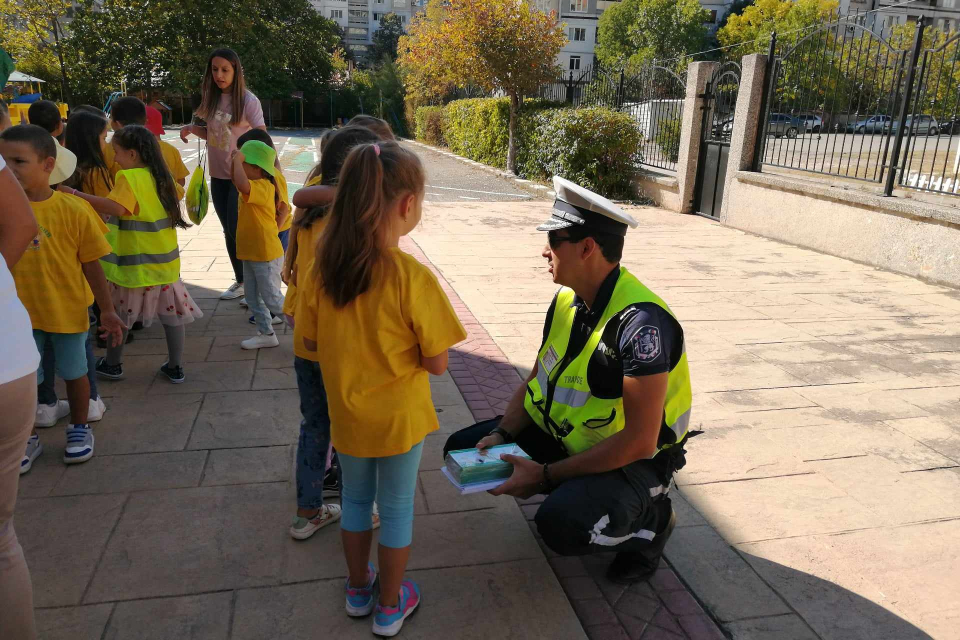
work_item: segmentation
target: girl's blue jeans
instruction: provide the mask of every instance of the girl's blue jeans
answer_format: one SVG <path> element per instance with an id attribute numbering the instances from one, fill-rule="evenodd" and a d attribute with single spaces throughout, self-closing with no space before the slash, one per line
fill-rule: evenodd
<path id="1" fill-rule="evenodd" d="M 338 451 L 343 484 L 341 528 L 346 531 L 359 532 L 372 529 L 372 506 L 375 499 L 378 505 L 381 525 L 379 539 L 380 545 L 391 548 L 401 548 L 409 546 L 412 540 L 414 501 L 423 443 L 422 441 L 405 453 L 381 458 L 363 458 L 350 456 Z"/>
<path id="2" fill-rule="evenodd" d="M 323 486 L 330 444 L 330 421 L 326 394 L 318 363 L 295 356 L 294 365 L 300 397 L 300 409 L 302 416 L 297 452 L 296 481 L 298 507 L 302 509 L 320 509 L 323 504 Z"/>

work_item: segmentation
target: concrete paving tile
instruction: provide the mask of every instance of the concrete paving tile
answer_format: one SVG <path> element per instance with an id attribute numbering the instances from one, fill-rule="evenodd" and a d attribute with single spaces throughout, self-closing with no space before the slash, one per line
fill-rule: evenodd
<path id="1" fill-rule="evenodd" d="M 796 390 L 796 393 L 842 418 L 854 422 L 871 422 L 889 419 L 917 417 L 929 415 L 928 411 L 908 402 L 897 394 L 873 384 L 860 383 L 850 384 L 805 387 Z"/>
<path id="2" fill-rule="evenodd" d="M 125 354 L 122 360 L 124 379 L 117 381 L 97 378 L 98 394 L 105 399 L 121 396 L 143 396 L 158 378 L 159 370 L 166 360 L 166 355 L 155 355 L 129 356 Z M 62 398 L 66 398 L 65 394 L 61 395 L 58 391 Z M 189 376 L 189 368 L 185 368 Z"/>
<path id="3" fill-rule="evenodd" d="M 776 446 L 765 432 L 752 427 L 731 427 L 720 429 L 706 429 L 704 433 L 690 440 L 686 446 L 688 459 L 696 463 L 688 465 L 674 477 L 678 486 L 725 480 L 767 477 L 807 471 L 800 460 L 795 457 L 792 450 Z"/>
<path id="4" fill-rule="evenodd" d="M 145 492 L 132 495 L 104 554 L 86 597 L 87 602 L 183 595 L 193 593 L 274 584 L 278 583 L 284 554 L 282 545 L 292 541 L 285 532 L 293 506 L 285 484 L 256 484 L 225 487 L 209 487 Z"/>
<path id="5" fill-rule="evenodd" d="M 509 638 L 534 639 L 580 640 L 587 637 L 543 558 L 487 565 L 410 571 L 407 575 L 421 586 L 423 601 L 421 608 L 404 626 L 403 637 L 427 640 L 441 640 L 452 637 L 465 640 L 482 640 L 488 638 L 491 628 Z M 318 628 L 324 630 L 324 638 L 365 639 L 370 637 L 370 619 L 352 619 L 343 614 L 343 580 L 339 578 L 319 582 L 239 591 L 233 626 L 233 639 L 238 640 L 258 640 L 267 637 L 283 640 L 315 640 Z M 478 611 L 482 611 L 482 624 L 463 623 L 475 619 Z"/>
<path id="6" fill-rule="evenodd" d="M 597 598 L 588 600 L 576 600 L 572 601 L 573 606 L 578 618 L 584 626 L 588 628 L 597 625 L 604 625 L 617 624 L 618 620 L 612 607 L 602 598 Z"/>
<path id="7" fill-rule="evenodd" d="M 766 640 L 770 638 L 775 638 L 779 640 L 820 640 L 817 636 L 803 620 L 795 614 L 758 618 L 750 620 L 726 623 L 722 626 L 730 633 L 733 640 Z"/>
<path id="8" fill-rule="evenodd" d="M 683 615 L 678 617 L 679 623 L 690 640 L 726 640 L 725 637 L 716 626 L 716 624 L 706 615 L 701 613 L 694 615 Z"/>
<path id="9" fill-rule="evenodd" d="M 421 471 L 441 469 L 444 465 L 442 454 L 443 448 L 449 436 L 438 431 L 428 435 L 425 439 L 422 451 L 420 466 Z"/>
<path id="10" fill-rule="evenodd" d="M 439 433 L 448 435 L 465 428 L 471 426 L 477 422 L 466 405 L 462 404 L 452 406 L 436 407 L 440 426 Z"/>
<path id="11" fill-rule="evenodd" d="M 284 445 L 230 449 L 211 450 L 201 483 L 202 486 L 210 486 L 273 482 L 281 482 L 292 480 L 294 476 L 293 455 L 296 445 Z"/>
<path id="12" fill-rule="evenodd" d="M 729 409 L 740 412 L 747 412 L 814 407 L 818 404 L 799 393 L 808 387 L 800 387 L 796 389 L 763 389 L 740 391 L 717 392 L 710 394 L 710 397 Z"/>
<path id="13" fill-rule="evenodd" d="M 49 495 L 57 496 L 120 493 L 157 489 L 168 489 L 197 486 L 207 455 L 204 451 L 187 452 L 176 452 L 133 454 L 129 455 L 96 455 L 85 464 L 69 466 Z"/>
<path id="14" fill-rule="evenodd" d="M 139 335 L 135 332 L 138 338 L 124 348 L 124 365 L 126 370 L 126 357 L 149 355 L 161 357 L 157 366 L 162 365 L 168 354 L 166 339 L 161 338 L 155 339 L 139 339 Z M 183 363 L 203 362 L 214 339 L 198 335 L 188 335 L 185 339 L 183 355 Z"/>
<path id="15" fill-rule="evenodd" d="M 952 465 L 952 461 L 919 442 L 894 429 L 884 422 L 858 423 L 851 422 L 843 425 L 821 425 L 795 428 L 790 430 L 770 430 L 764 434 L 780 450 L 793 452 L 801 461 L 813 461 L 871 454 L 882 457 L 898 465 L 903 472 Z"/>
<path id="16" fill-rule="evenodd" d="M 256 390 L 275 389 L 298 389 L 296 373 L 293 367 L 288 367 L 284 368 L 277 368 L 257 369 L 254 374 L 252 389 Z"/>
<path id="17" fill-rule="evenodd" d="M 215 338 L 211 348 L 206 358 L 206 362 L 224 362 L 246 360 L 255 361 L 258 355 L 258 351 L 252 350 L 245 350 L 239 347 L 240 340 L 235 337 L 230 336 L 226 337 L 221 336 Z"/>
<path id="18" fill-rule="evenodd" d="M 121 640 L 135 637 L 141 640 L 164 640 L 176 638 L 187 638 L 199 640 L 227 640 L 230 622 L 232 593 L 225 592 L 184 597 L 134 601 L 118 603 L 104 638 L 108 640 Z"/>
<path id="19" fill-rule="evenodd" d="M 619 623 L 615 624 L 607 624 L 587 627 L 585 631 L 589 640 L 630 640 L 631 637 L 623 626 Z"/>
<path id="20" fill-rule="evenodd" d="M 903 389 L 894 391 L 893 394 L 904 401 L 916 406 L 932 415 L 954 418 L 960 415 L 960 386 L 943 386 L 937 387 L 914 389 Z M 901 417 L 917 417 L 915 416 L 897 416 Z"/>
<path id="21" fill-rule="evenodd" d="M 293 444 L 298 440 L 300 419 L 298 393 L 294 390 L 274 390 L 208 394 L 205 399 L 187 449 L 215 449 Z"/>
<path id="22" fill-rule="evenodd" d="M 275 348 L 261 349 L 257 351 L 258 355 L 257 360 L 257 369 L 284 368 L 288 368 L 293 366 L 295 355 L 293 349 L 293 334 L 278 336 L 279 346 Z"/>
<path id="23" fill-rule="evenodd" d="M 204 396 L 197 394 L 181 394 L 172 403 L 168 397 L 150 395 L 143 397 L 122 395 L 104 400 L 108 408 L 102 420 L 93 426 L 96 439 L 96 455 L 107 455 L 184 450 Z"/>
<path id="24" fill-rule="evenodd" d="M 958 521 L 897 528 L 895 537 L 886 529 L 851 532 L 843 535 L 812 536 L 739 545 L 744 556 L 757 571 L 824 640 L 866 640 L 923 639 L 948 637 L 956 628 L 958 610 L 955 606 L 943 607 L 946 602 L 956 603 L 959 587 L 954 577 L 960 570 L 960 557 L 950 538 L 957 534 Z M 912 549 L 906 557 L 901 551 L 905 544 Z M 904 611 L 910 611 L 911 622 L 904 619 Z"/>
<path id="25" fill-rule="evenodd" d="M 698 392 L 708 393 L 712 392 L 804 386 L 809 383 L 788 373 L 781 368 L 765 361 L 758 357 L 747 354 L 731 359 L 702 362 L 691 369 L 691 383 Z"/>
<path id="26" fill-rule="evenodd" d="M 482 492 L 468 495 L 460 495 L 440 471 L 434 470 L 420 472 L 420 480 L 425 494 L 426 502 L 429 512 L 434 514 L 495 508 L 504 497 L 495 497 L 486 492 Z"/>
<path id="27" fill-rule="evenodd" d="M 18 538 L 24 550 L 34 587 L 34 607 L 53 607 L 78 605 L 96 568 L 102 551 L 120 515 L 126 496 L 117 494 L 104 496 L 51 497 L 19 500 L 16 506 L 15 523 Z M 57 523 L 69 523 L 69 526 L 57 526 Z"/>
<path id="28" fill-rule="evenodd" d="M 826 533 L 882 525 L 886 520 L 862 505 L 821 476 L 812 473 L 808 475 L 685 486 L 683 491 L 690 501 L 700 505 L 711 505 L 703 514 L 724 538 L 734 543 L 817 533 Z"/>
<path id="29" fill-rule="evenodd" d="M 187 378 L 183 384 L 170 384 L 165 379 L 157 378 L 157 383 L 150 388 L 150 394 L 209 393 L 228 391 L 237 391 L 249 389 L 254 371 L 254 362 L 244 361 L 225 367 L 221 364 L 216 362 L 207 362 L 193 363 L 183 367 Z"/>
<path id="30" fill-rule="evenodd" d="M 676 528 L 666 549 L 666 557 L 701 600 L 709 611 L 721 621 L 726 621 L 789 613 L 789 609 L 771 588 L 765 584 L 751 567 L 709 526 Z"/>
<path id="31" fill-rule="evenodd" d="M 942 455 L 960 464 L 960 414 L 953 419 L 942 417 L 911 418 L 885 421 L 888 425 L 918 441 Z"/>
<path id="32" fill-rule="evenodd" d="M 432 399 L 435 406 L 439 407 L 458 406 L 464 402 L 461 393 L 453 379 L 447 371 L 443 376 L 431 376 L 430 381 Z"/>
<path id="33" fill-rule="evenodd" d="M 806 407 L 802 408 L 762 411 L 736 414 L 743 424 L 755 427 L 759 430 L 774 429 L 789 429 L 801 426 L 809 426 L 831 424 L 843 424 L 847 422 L 834 414 L 820 407 Z"/>
<path id="34" fill-rule="evenodd" d="M 708 524 L 703 517 L 686 499 L 682 494 L 681 490 L 678 488 L 671 491 L 669 495 L 672 503 L 672 507 L 677 517 L 676 527 L 699 526 Z"/>
<path id="35" fill-rule="evenodd" d="M 37 636 L 43 640 L 99 640 L 102 636 L 103 632 L 114 606 L 113 604 L 104 604 L 88 606 L 68 607 L 51 609 L 36 609 L 34 613 Z"/>

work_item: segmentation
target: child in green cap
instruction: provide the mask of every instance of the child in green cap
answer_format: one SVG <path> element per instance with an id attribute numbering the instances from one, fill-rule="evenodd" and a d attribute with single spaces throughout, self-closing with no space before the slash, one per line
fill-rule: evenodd
<path id="1" fill-rule="evenodd" d="M 258 331 L 257 336 L 242 341 L 240 347 L 248 350 L 278 346 L 279 342 L 271 326 L 271 313 L 282 318 L 283 296 L 281 289 L 281 275 L 284 251 L 279 239 L 276 218 L 277 210 L 282 201 L 276 185 L 275 150 L 260 140 L 249 140 L 232 155 L 232 180 L 240 195 L 236 241 L 238 259 L 242 260 L 246 300 L 254 315 Z"/>

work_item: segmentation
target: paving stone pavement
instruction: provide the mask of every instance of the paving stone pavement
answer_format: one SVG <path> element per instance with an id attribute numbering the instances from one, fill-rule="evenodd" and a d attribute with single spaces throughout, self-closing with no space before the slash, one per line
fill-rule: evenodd
<path id="1" fill-rule="evenodd" d="M 683 324 L 694 387 L 693 427 L 705 432 L 688 443 L 687 467 L 676 476 L 678 489 L 672 493 L 680 522 L 666 550 L 666 561 L 730 638 L 813 639 L 955 638 L 960 620 L 960 315 L 960 291 L 743 233 L 701 218 L 634 206 L 641 227 L 627 234 L 624 264 L 668 302 Z M 543 316 L 555 291 L 540 254 L 545 238 L 534 227 L 549 214 L 549 203 L 472 203 L 455 206 L 430 205 L 412 238 L 513 365 L 526 375 L 541 341 Z M 595 592 L 587 580 L 592 562 L 550 558 L 587 629 L 609 629 L 610 637 L 626 637 L 613 626 L 618 615 L 628 636 L 635 637 L 621 615 L 622 605 L 579 607 L 576 595 Z M 680 620 L 694 601 L 653 585 L 657 595 Z M 661 637 L 679 628 L 662 625 Z M 692 623 L 680 631 L 701 633 Z"/>
<path id="2" fill-rule="evenodd" d="M 343 611 L 343 583 L 346 573 L 338 527 L 329 527 L 305 542 L 293 541 L 286 532 L 295 510 L 294 456 L 300 421 L 290 331 L 282 331 L 280 348 L 250 352 L 239 349 L 239 341 L 255 331 L 237 302 L 216 299 L 232 278 L 218 222 L 211 214 L 201 227 L 180 233 L 183 275 L 205 316 L 187 328 L 186 383 L 173 386 L 156 374 L 166 354 L 160 325 L 138 332 L 124 355 L 125 380 L 99 383 L 109 411 L 95 427 L 97 454 L 89 462 L 67 468 L 62 462 L 63 424 L 39 431 L 46 451 L 22 479 L 14 521 L 32 573 L 40 639 L 164 639 L 369 638 L 371 621 L 349 619 Z M 423 587 L 423 609 L 404 626 L 403 637 L 424 639 L 509 637 L 581 640 L 587 636 L 516 502 L 487 495 L 459 497 L 439 472 L 445 435 L 474 421 L 450 373 L 430 381 L 442 429 L 427 437 L 416 498 L 415 538 L 408 574 Z"/>

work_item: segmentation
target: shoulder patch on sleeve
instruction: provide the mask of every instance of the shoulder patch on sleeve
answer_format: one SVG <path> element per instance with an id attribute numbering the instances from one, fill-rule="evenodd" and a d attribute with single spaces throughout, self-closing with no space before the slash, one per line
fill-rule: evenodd
<path id="1" fill-rule="evenodd" d="M 634 357 L 637 361 L 648 362 L 655 360 L 661 354 L 661 347 L 660 332 L 657 327 L 649 325 L 643 325 L 637 332 L 633 338 L 632 342 Z"/>

